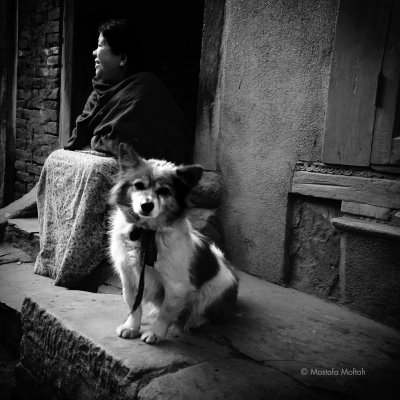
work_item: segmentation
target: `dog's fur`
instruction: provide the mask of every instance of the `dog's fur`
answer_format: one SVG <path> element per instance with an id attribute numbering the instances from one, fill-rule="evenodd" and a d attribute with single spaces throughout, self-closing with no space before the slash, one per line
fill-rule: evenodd
<path id="1" fill-rule="evenodd" d="M 219 249 L 193 228 L 185 215 L 188 195 L 201 179 L 203 168 L 197 165 L 178 166 L 166 161 L 152 159 L 144 160 L 130 147 L 121 143 L 119 151 L 120 174 L 118 182 L 111 191 L 110 203 L 115 206 L 111 221 L 110 244 L 110 253 L 115 267 L 122 281 L 124 298 L 130 310 L 134 302 L 138 286 L 140 271 L 140 241 L 131 241 L 129 235 L 133 227 L 138 226 L 155 230 L 155 240 L 158 254 L 154 267 L 146 267 L 143 302 L 152 302 L 159 310 L 158 315 L 150 329 L 141 335 L 141 339 L 147 343 L 156 343 L 164 338 L 171 323 L 179 319 L 183 320 L 185 329 L 199 327 L 209 319 L 223 317 L 231 314 L 236 301 L 238 285 L 237 277 Z M 117 328 L 118 336 L 125 338 L 138 337 L 142 318 L 142 305 L 135 312 L 130 313 L 125 323 Z"/>

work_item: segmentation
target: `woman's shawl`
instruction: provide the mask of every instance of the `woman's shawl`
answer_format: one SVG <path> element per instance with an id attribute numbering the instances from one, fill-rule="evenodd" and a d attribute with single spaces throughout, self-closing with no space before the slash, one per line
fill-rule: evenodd
<path id="1" fill-rule="evenodd" d="M 130 76 L 116 85 L 112 86 L 93 80 L 93 91 L 88 99 L 83 112 L 77 119 L 75 128 L 69 141 L 64 148 L 68 150 L 79 150 L 89 146 L 94 150 L 117 156 L 120 141 L 131 144 L 138 153 L 145 158 L 160 158 L 178 163 L 186 163 L 191 161 L 191 145 L 188 131 L 183 115 L 166 88 L 154 74 L 148 72 L 144 72 Z"/>

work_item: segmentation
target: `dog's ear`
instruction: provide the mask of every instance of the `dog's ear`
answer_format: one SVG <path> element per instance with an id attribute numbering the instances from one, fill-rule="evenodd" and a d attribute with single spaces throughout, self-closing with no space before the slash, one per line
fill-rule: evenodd
<path id="1" fill-rule="evenodd" d="M 136 153 L 132 146 L 127 144 L 123 142 L 122 141 L 119 145 L 119 164 L 121 171 L 125 171 L 129 169 L 136 169 L 143 162 L 141 157 Z"/>
<path id="2" fill-rule="evenodd" d="M 203 167 L 199 165 L 191 165 L 189 166 L 179 166 L 176 171 L 177 175 L 188 187 L 193 188 L 197 185 L 201 178 L 203 173 Z"/>

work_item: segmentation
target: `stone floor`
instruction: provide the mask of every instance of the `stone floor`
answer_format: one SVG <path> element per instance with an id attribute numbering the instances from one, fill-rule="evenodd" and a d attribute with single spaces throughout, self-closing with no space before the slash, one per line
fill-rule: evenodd
<path id="1" fill-rule="evenodd" d="M 123 321 L 128 311 L 120 295 L 74 291 L 54 286 L 52 280 L 32 274 L 32 264 L 25 253 L 3 245 L 0 249 L 0 322 L 3 334 L 11 336 L 10 319 L 4 318 L 4 310 L 15 310 L 22 319 L 23 335 L 21 345 L 21 362 L 17 368 L 19 391 L 26 393 L 38 391 L 35 398 L 100 399 L 288 399 L 294 398 L 315 399 L 395 399 L 400 395 L 400 332 L 335 305 L 297 291 L 268 283 L 244 273 L 240 273 L 241 281 L 237 314 L 233 321 L 223 326 L 214 325 L 193 334 L 184 334 L 173 328 L 166 341 L 158 346 L 147 345 L 138 340 L 127 340 L 116 337 L 115 327 Z M 152 316 L 146 316 L 143 330 L 148 326 Z"/>

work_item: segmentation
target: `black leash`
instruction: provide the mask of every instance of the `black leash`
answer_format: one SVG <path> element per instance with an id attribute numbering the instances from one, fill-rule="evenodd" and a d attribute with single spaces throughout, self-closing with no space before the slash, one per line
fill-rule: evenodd
<path id="1" fill-rule="evenodd" d="M 142 301 L 144 288 L 145 269 L 146 265 L 153 267 L 154 263 L 157 259 L 157 248 L 155 242 L 155 230 L 144 229 L 140 227 L 136 227 L 132 229 L 129 235 L 130 240 L 135 241 L 140 239 L 141 243 L 141 271 L 139 280 L 138 291 L 136 295 L 134 303 L 131 310 L 129 314 L 131 314 L 137 310 Z"/>

